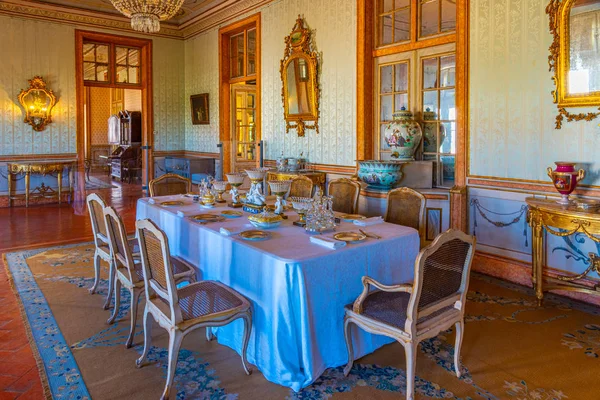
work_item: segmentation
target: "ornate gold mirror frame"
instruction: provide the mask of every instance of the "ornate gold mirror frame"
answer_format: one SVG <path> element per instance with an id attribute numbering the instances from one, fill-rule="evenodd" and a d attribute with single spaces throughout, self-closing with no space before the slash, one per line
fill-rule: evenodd
<path id="1" fill-rule="evenodd" d="M 51 111 L 56 102 L 56 97 L 51 90 L 47 89 L 45 82 L 41 76 L 36 76 L 32 79 L 28 80 L 30 87 L 25 90 L 21 90 L 18 99 L 25 112 L 24 122 L 30 124 L 35 131 L 43 131 L 46 125 L 52 122 Z"/>
<path id="2" fill-rule="evenodd" d="M 286 47 L 284 53 L 284 57 L 280 63 L 280 71 L 282 82 L 282 97 L 284 108 L 284 117 L 286 121 L 286 133 L 289 133 L 290 129 L 296 129 L 299 137 L 305 136 L 305 129 L 315 129 L 319 134 L 319 100 L 320 94 L 318 80 L 318 56 L 312 45 L 311 33 L 304 25 L 303 19 L 299 15 L 290 35 L 285 38 Z M 287 78 L 291 71 L 294 78 L 293 83 Z M 290 104 L 295 105 L 296 112 L 290 112 Z M 313 125 L 306 125 L 306 122 L 313 122 Z M 289 72 L 288 68 L 295 68 Z M 300 99 L 303 94 L 305 99 Z"/>
<path id="3" fill-rule="evenodd" d="M 552 91 L 554 101 L 557 105 L 559 114 L 556 116 L 555 129 L 560 129 L 565 118 L 568 122 L 585 120 L 590 121 L 600 116 L 600 112 L 591 112 L 574 114 L 570 113 L 565 109 L 568 107 L 594 107 L 600 105 L 600 91 L 594 91 L 586 93 L 572 95 L 568 93 L 568 77 L 570 70 L 570 20 L 571 10 L 577 0 L 551 0 L 545 10 L 549 17 L 549 25 L 550 31 L 553 36 L 553 40 L 549 49 L 551 54 L 548 56 L 549 70 L 554 73 L 553 78 L 556 89 Z"/>

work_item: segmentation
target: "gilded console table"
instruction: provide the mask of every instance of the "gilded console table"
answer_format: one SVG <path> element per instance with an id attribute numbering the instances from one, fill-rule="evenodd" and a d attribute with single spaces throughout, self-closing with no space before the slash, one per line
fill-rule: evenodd
<path id="1" fill-rule="evenodd" d="M 532 280 L 538 302 L 541 306 L 544 290 L 561 290 L 576 291 L 591 294 L 600 295 L 600 283 L 593 286 L 585 286 L 576 282 L 587 276 L 589 272 L 594 271 L 600 274 L 600 256 L 590 252 L 590 263 L 588 267 L 583 273 L 569 276 L 559 275 L 555 277 L 543 277 L 543 269 L 545 262 L 544 230 L 551 234 L 562 237 L 571 235 L 578 232 L 584 233 L 588 238 L 596 243 L 600 242 L 600 215 L 599 211 L 589 211 L 578 208 L 574 205 L 562 205 L 553 200 L 529 197 L 525 200 L 529 207 L 528 222 L 532 229 Z M 544 280 L 548 283 L 544 287 Z"/>
<path id="2" fill-rule="evenodd" d="M 75 161 L 72 160 L 68 161 L 49 161 L 13 162 L 7 163 L 8 171 L 8 190 L 9 206 L 13 206 L 13 200 L 25 197 L 26 208 L 29 204 L 29 199 L 38 197 L 47 198 L 57 197 L 59 205 L 62 200 L 62 182 L 64 169 L 68 168 L 69 190 L 69 199 L 72 199 L 73 187 L 73 165 Z M 56 172 L 57 176 L 58 189 L 56 191 L 42 183 L 41 187 L 36 187 L 32 192 L 30 189 L 30 174 L 48 175 Z M 25 195 L 18 195 L 13 192 L 13 177 L 20 174 L 25 174 Z"/>
<path id="3" fill-rule="evenodd" d="M 267 181 L 276 181 L 291 180 L 295 178 L 300 175 L 306 176 L 312 180 L 314 185 L 318 185 L 323 193 L 325 192 L 326 173 L 317 171 L 297 171 L 299 172 L 291 171 L 282 172 L 276 171 L 271 171 L 267 173 Z"/>

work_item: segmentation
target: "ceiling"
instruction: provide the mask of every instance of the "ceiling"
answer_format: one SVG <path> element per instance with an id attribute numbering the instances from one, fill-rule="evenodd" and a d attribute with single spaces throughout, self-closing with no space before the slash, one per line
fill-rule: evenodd
<path id="1" fill-rule="evenodd" d="M 183 24 L 199 16 L 207 16 L 221 10 L 225 9 L 234 4 L 237 0 L 185 0 L 182 8 L 177 15 L 167 22 L 177 25 Z M 112 5 L 110 0 L 51 0 L 49 1 L 31 1 L 28 3 L 41 3 L 49 5 L 65 6 L 71 8 L 98 13 L 121 15 Z"/>

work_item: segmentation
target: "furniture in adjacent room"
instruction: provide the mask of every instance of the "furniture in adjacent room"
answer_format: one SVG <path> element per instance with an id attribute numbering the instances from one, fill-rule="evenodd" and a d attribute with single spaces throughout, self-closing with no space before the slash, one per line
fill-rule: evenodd
<path id="1" fill-rule="evenodd" d="M 556 200 L 530 197 L 525 199 L 529 208 L 528 215 L 528 220 L 532 230 L 532 280 L 539 306 L 541 304 L 544 296 L 543 291 L 556 290 L 575 291 L 589 294 L 600 295 L 600 285 L 585 285 L 580 282 L 591 272 L 600 273 L 600 255 L 589 253 L 589 266 L 583 273 L 574 275 L 565 275 L 559 274 L 554 277 L 548 276 L 544 277 L 543 273 L 545 258 L 544 230 L 550 234 L 562 237 L 581 233 L 594 242 L 599 243 L 598 235 L 600 235 L 600 214 L 595 210 L 587 210 L 579 208 L 573 203 L 569 205 L 558 204 Z"/>
<path id="2" fill-rule="evenodd" d="M 28 207 L 31 198 L 56 198 L 60 205 L 62 202 L 62 195 L 63 191 L 62 186 L 64 170 L 66 169 L 68 174 L 69 188 L 69 203 L 72 199 L 73 191 L 73 173 L 75 160 L 67 160 L 65 161 L 33 161 L 11 162 L 7 163 L 8 196 L 9 202 L 9 206 L 12 206 L 14 200 L 24 198 L 26 207 Z M 32 174 L 36 174 L 44 176 L 56 174 L 57 182 L 57 189 L 55 190 L 43 183 L 39 186 L 31 190 L 30 185 L 30 179 Z M 24 175 L 25 183 L 25 195 L 17 195 L 13 187 L 13 181 L 19 175 Z"/>
<path id="3" fill-rule="evenodd" d="M 369 332 L 390 337 L 397 341 L 404 347 L 406 355 L 406 399 L 410 400 L 414 398 L 415 374 L 418 345 L 423 340 L 437 336 L 441 332 L 455 326 L 456 335 L 454 351 L 454 364 L 456 376 L 460 378 L 460 352 L 464 331 L 464 313 L 471 265 L 474 252 L 475 238 L 456 230 L 450 230 L 436 238 L 433 243 L 421 251 L 415 262 L 414 271 L 414 279 L 413 283 L 383 284 L 369 276 L 362 276 L 363 292 L 353 303 L 345 307 L 344 329 L 348 354 L 348 361 L 343 373 L 347 376 L 356 358 L 354 354 L 351 323 Z M 377 289 L 371 293 L 370 286 Z M 388 277 L 385 282 L 391 282 Z"/>
<path id="4" fill-rule="evenodd" d="M 418 234 L 414 229 L 383 222 L 364 229 L 384 239 L 369 239 L 334 250 L 312 243 L 304 229 L 293 224 L 294 218 L 288 218 L 272 231 L 271 239 L 263 241 L 246 241 L 239 235 L 228 236 L 220 233 L 220 228 L 243 230 L 244 222 L 239 219 L 230 219 L 214 224 L 199 223 L 189 218 L 178 217 L 177 210 L 189 216 L 199 213 L 198 206 L 191 199 L 176 197 L 185 204 L 174 207 L 161 206 L 158 199 L 140 199 L 137 203 L 136 219 L 152 219 L 166 233 L 172 254 L 181 257 L 195 265 L 203 278 L 219 281 L 236 290 L 251 301 L 253 308 L 253 333 L 248 349 L 248 360 L 262 372 L 266 379 L 297 391 L 313 383 L 327 368 L 336 367 L 346 363 L 347 355 L 343 337 L 343 307 L 355 300 L 362 290 L 361 277 L 368 274 L 374 279 L 384 282 L 411 282 L 420 241 Z M 215 329 L 218 342 L 232 348 L 240 354 L 242 350 L 243 324 L 236 323 Z M 361 332 L 355 335 L 356 357 L 361 357 L 393 341 L 388 338 Z M 336 231 L 357 231 L 357 225 L 342 220 Z M 225 205 L 217 203 L 211 213 L 218 214 L 227 209 Z M 389 249 L 403 249 L 399 253 Z M 263 349 L 278 349 L 269 352 Z"/>
<path id="5" fill-rule="evenodd" d="M 104 208 L 103 216 L 107 231 L 109 248 L 114 257 L 115 275 L 113 288 L 115 300 L 112 314 L 107 323 L 112 325 L 120 311 L 121 291 L 122 286 L 130 292 L 130 332 L 126 342 L 126 348 L 131 348 L 136 329 L 137 311 L 140 296 L 144 291 L 143 268 L 139 260 L 139 250 L 137 239 L 130 240 L 127 235 L 125 226 L 120 216 L 113 207 L 108 206 Z M 183 260 L 173 257 L 171 263 L 173 270 L 175 283 L 195 281 L 196 272 L 194 268 Z"/>
<path id="6" fill-rule="evenodd" d="M 425 221 L 426 199 L 424 195 L 414 189 L 403 187 L 394 189 L 388 192 L 387 199 L 387 208 L 384 220 L 388 222 L 411 227 L 419 231 L 419 235 L 423 244 L 425 237 Z"/>
<path id="7" fill-rule="evenodd" d="M 175 374 L 180 347 L 186 335 L 200 328 L 210 329 L 227 325 L 238 319 L 243 319 L 243 334 L 237 344 L 241 349 L 242 364 L 247 375 L 251 374 L 251 369 L 247 366 L 246 353 L 252 329 L 252 312 L 250 304 L 244 296 L 220 282 L 208 280 L 197 282 L 178 288 L 176 284 L 176 278 L 170 257 L 170 246 L 165 233 L 149 220 L 137 220 L 136 231 L 140 246 L 146 303 L 144 313 L 144 351 L 135 364 L 139 367 L 143 366 L 150 350 L 152 335 L 152 319 L 169 332 L 168 365 L 166 384 L 161 399 L 168 399 Z M 211 339 L 211 333 L 206 336 Z"/>
<path id="8" fill-rule="evenodd" d="M 149 182 L 149 191 L 150 197 L 181 194 L 186 194 L 192 192 L 192 184 L 191 180 L 176 174 L 168 173 L 170 174 L 163 175 L 158 178 L 154 179 Z"/>
<path id="9" fill-rule="evenodd" d="M 267 174 L 267 181 L 276 181 L 293 180 L 298 177 L 301 176 L 309 178 L 313 182 L 313 186 L 319 186 L 322 192 L 325 193 L 326 173 L 323 172 L 310 170 L 311 171 L 287 171 L 283 172 L 275 171 L 269 171 Z"/>
<path id="10" fill-rule="evenodd" d="M 127 177 L 125 168 L 129 165 L 131 159 L 135 161 L 141 158 L 141 148 L 138 146 L 118 146 L 113 152 L 109 158 L 111 167 L 111 176 L 122 181 Z"/>
<path id="11" fill-rule="evenodd" d="M 347 214 L 356 214 L 358 209 L 358 200 L 360 193 L 360 186 L 358 183 L 347 178 L 340 178 L 329 182 L 327 193 L 329 196 L 333 196 L 333 210 L 339 212 Z"/>
<path id="12" fill-rule="evenodd" d="M 164 174 L 176 174 L 191 180 L 195 184 L 199 184 L 204 179 L 208 179 L 209 176 L 214 178 L 216 170 L 215 166 L 216 162 L 215 158 L 186 157 L 166 156 L 164 159 Z M 157 171 L 157 175 L 160 176 L 160 171 Z"/>

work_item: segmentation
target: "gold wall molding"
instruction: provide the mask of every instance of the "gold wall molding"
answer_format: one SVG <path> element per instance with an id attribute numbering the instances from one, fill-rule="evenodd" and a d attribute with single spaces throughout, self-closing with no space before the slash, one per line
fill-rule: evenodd
<path id="1" fill-rule="evenodd" d="M 82 26 L 129 32 L 139 34 L 131 28 L 129 19 L 121 16 L 53 4 L 35 3 L 24 0 L 3 0 L 0 4 L 0 14 L 10 15 L 33 19 L 37 19 L 62 23 L 67 23 Z M 240 0 L 229 6 L 206 17 L 202 14 L 180 25 L 171 24 L 162 22 L 160 33 L 145 35 L 184 40 L 202 33 L 243 15 L 267 4 L 273 0 Z"/>

